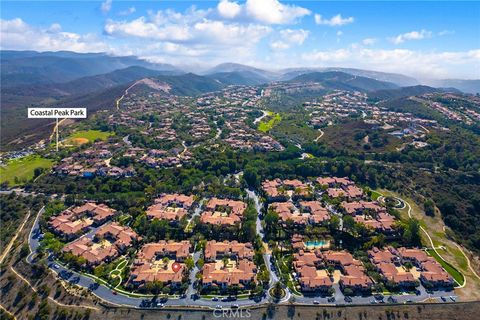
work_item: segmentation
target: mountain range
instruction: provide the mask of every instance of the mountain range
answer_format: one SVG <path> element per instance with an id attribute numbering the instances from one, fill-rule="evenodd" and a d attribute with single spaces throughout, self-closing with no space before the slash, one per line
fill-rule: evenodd
<path id="1" fill-rule="evenodd" d="M 224 63 L 198 74 L 188 72 L 169 64 L 152 63 L 133 56 L 116 57 L 101 53 L 89 53 L 85 54 L 70 52 L 0 51 L 1 73 L 1 89 L 2 107 L 0 111 L 2 130 L 2 140 L 7 142 L 16 139 L 20 133 L 37 135 L 39 126 L 47 126 L 47 122 L 25 120 L 25 109 L 29 106 L 86 106 L 92 111 L 113 106 L 117 97 L 129 86 L 136 81 L 147 78 L 162 85 L 167 85 L 171 94 L 192 96 L 221 89 L 229 85 L 262 85 L 274 81 L 303 82 L 315 82 L 320 84 L 323 90 L 354 90 L 368 92 L 371 97 L 381 100 L 438 91 L 442 90 L 428 86 L 421 86 L 416 79 L 403 75 L 365 70 L 345 68 L 294 68 L 271 71 L 234 63 Z M 438 87 L 453 88 L 471 93 L 480 92 L 480 80 L 437 80 L 431 83 Z"/>

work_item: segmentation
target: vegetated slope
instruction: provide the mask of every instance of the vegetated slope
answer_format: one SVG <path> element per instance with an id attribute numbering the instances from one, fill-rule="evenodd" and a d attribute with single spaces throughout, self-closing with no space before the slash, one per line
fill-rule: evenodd
<path id="1" fill-rule="evenodd" d="M 17 149 L 22 146 L 30 144 L 43 138 L 47 138 L 53 127 L 54 123 L 54 119 L 27 119 L 27 105 L 14 108 L 10 108 L 4 111 L 2 107 L 1 128 L 2 143 L 1 146 L 2 150 Z M 122 95 L 129 84 L 127 84 L 84 95 L 70 97 L 57 101 L 53 105 L 47 104 L 38 105 L 38 106 L 47 107 L 51 106 L 58 107 L 86 107 L 89 115 L 101 109 L 114 108 L 116 99 Z"/>
<path id="2" fill-rule="evenodd" d="M 209 75 L 210 74 L 222 73 L 233 72 L 249 72 L 261 77 L 271 80 L 278 79 L 281 75 L 281 74 L 274 72 L 257 68 L 250 66 L 241 64 L 233 63 L 222 63 L 208 70 L 205 74 Z"/>
<path id="3" fill-rule="evenodd" d="M 178 75 L 171 75 L 167 76 L 163 75 L 154 77 L 155 80 L 168 84 L 171 88 L 170 93 L 177 95 L 184 96 L 192 96 L 209 92 L 220 90 L 225 87 L 225 84 L 221 83 L 214 79 L 207 77 L 198 75 L 191 73 L 186 74 Z"/>
<path id="4" fill-rule="evenodd" d="M 358 69 L 350 68 L 344 68 L 331 67 L 327 68 L 293 68 L 285 69 L 281 71 L 283 73 L 280 80 L 288 81 L 300 75 L 315 72 L 329 72 L 334 71 L 346 73 L 351 75 L 364 77 L 369 78 L 380 81 L 393 83 L 399 86 L 413 86 L 418 84 L 418 81 L 416 79 L 400 74 Z"/>
<path id="5" fill-rule="evenodd" d="M 207 77 L 211 78 L 220 82 L 227 85 L 258 85 L 263 84 L 269 82 L 269 79 L 259 74 L 249 71 L 237 71 L 233 72 L 222 72 L 213 74 L 209 74 Z"/>
<path id="6" fill-rule="evenodd" d="M 1 75 L 2 87 L 14 87 L 22 85 L 41 84 L 62 83 L 83 77 L 106 73 L 132 66 L 139 66 L 152 69 L 166 71 L 179 71 L 174 67 L 167 64 L 153 64 L 143 60 L 131 56 L 121 57 L 116 57 L 105 54 L 84 54 L 68 52 L 49 52 L 41 53 L 29 51 L 25 52 L 9 51 L 1 51 Z"/>
<path id="7" fill-rule="evenodd" d="M 422 85 L 405 87 L 394 89 L 388 89 L 375 91 L 369 94 L 370 99 L 371 98 L 380 100 L 393 99 L 412 96 L 417 95 L 421 95 L 427 93 L 432 93 L 441 91 L 443 90 L 431 87 Z"/>
<path id="8" fill-rule="evenodd" d="M 480 80 L 473 80 L 451 79 L 444 79 L 442 80 L 437 80 L 427 81 L 427 85 L 428 84 L 438 87 L 447 88 L 455 88 L 465 93 L 469 93 L 474 94 L 480 93 Z"/>
<path id="9" fill-rule="evenodd" d="M 6 88 L 2 88 L 2 95 L 6 95 L 4 101 L 7 105 L 12 101 L 18 103 L 22 103 L 22 97 L 27 101 L 33 101 L 40 102 L 45 99 L 49 98 L 56 99 L 63 98 L 67 96 L 86 94 L 128 83 L 139 79 L 161 75 L 170 71 L 161 71 L 148 69 L 136 66 L 132 66 L 124 69 L 117 70 L 104 74 L 84 77 L 64 83 L 32 85 Z"/>
<path id="10" fill-rule="evenodd" d="M 349 90 L 368 91 L 375 91 L 385 89 L 394 89 L 399 87 L 392 83 L 380 81 L 373 79 L 364 77 L 356 76 L 341 72 L 331 71 L 333 72 L 317 72 L 300 75 L 289 81 L 294 82 L 317 82 L 327 89 Z"/>

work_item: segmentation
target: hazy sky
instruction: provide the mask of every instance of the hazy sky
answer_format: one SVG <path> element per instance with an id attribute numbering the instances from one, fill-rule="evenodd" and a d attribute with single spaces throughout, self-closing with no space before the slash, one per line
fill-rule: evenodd
<path id="1" fill-rule="evenodd" d="M 1 1 L 1 49 L 49 51 L 66 50 L 81 52 L 106 52 L 117 55 L 135 55 L 153 61 L 185 66 L 209 66 L 224 62 L 235 62 L 268 68 L 336 66 L 360 68 L 401 73 L 421 78 L 480 78 L 480 2 L 470 2 L 356 1 L 281 1 L 277 0 L 217 1 L 105 1 L 32 1 Z"/>

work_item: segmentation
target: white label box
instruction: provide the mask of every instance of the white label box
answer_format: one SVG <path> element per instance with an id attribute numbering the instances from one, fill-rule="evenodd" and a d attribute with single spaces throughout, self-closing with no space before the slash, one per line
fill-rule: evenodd
<path id="1" fill-rule="evenodd" d="M 28 118 L 87 118 L 87 108 L 28 108 Z"/>

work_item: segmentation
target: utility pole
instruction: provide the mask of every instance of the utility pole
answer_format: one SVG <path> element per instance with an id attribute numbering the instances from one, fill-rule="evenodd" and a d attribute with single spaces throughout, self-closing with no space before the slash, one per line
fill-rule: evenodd
<path id="1" fill-rule="evenodd" d="M 59 127 L 58 116 L 56 119 L 56 150 L 58 153 L 59 149 L 58 141 L 59 139 Z"/>

